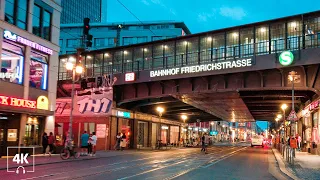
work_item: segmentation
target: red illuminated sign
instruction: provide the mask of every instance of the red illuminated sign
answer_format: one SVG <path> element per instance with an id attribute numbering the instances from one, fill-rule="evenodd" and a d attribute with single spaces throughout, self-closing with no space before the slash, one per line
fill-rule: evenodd
<path id="1" fill-rule="evenodd" d="M 130 82 L 135 81 L 135 73 L 133 72 L 129 73 L 126 73 L 125 76 L 125 82 Z"/>
<path id="2" fill-rule="evenodd" d="M 36 101 L 34 101 L 23 99 L 11 97 L 4 96 L 0 96 L 0 105 L 5 105 L 17 107 L 21 107 L 34 109 L 38 106 L 36 106 Z"/>

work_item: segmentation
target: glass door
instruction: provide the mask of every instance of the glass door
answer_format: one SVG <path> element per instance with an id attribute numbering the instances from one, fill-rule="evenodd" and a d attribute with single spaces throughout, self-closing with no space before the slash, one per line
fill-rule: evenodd
<path id="1" fill-rule="evenodd" d="M 6 156 L 6 133 L 7 135 L 6 130 L 5 124 L 6 126 L 6 121 L 2 120 L 0 120 L 0 157 L 2 156 Z"/>

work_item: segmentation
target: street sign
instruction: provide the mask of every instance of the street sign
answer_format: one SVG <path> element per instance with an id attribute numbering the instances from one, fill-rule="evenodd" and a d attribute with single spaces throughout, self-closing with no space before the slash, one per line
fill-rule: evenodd
<path id="1" fill-rule="evenodd" d="M 292 110 L 289 115 L 287 119 L 291 121 L 297 121 L 298 119 L 296 112 L 293 110 Z"/>
<path id="2" fill-rule="evenodd" d="M 285 51 L 281 53 L 279 57 L 279 61 L 281 65 L 286 66 L 291 65 L 294 59 L 294 56 L 292 52 L 288 51 Z"/>

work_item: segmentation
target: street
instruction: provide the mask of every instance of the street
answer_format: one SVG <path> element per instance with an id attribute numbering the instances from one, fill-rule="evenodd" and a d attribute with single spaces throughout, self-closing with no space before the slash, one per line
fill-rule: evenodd
<path id="1" fill-rule="evenodd" d="M 272 170 L 269 166 L 274 166 L 270 160 L 270 156 L 273 156 L 271 150 L 267 148 L 255 147 L 252 148 L 244 144 L 237 145 L 222 145 L 209 147 L 207 154 L 201 153 L 199 148 L 193 148 L 175 149 L 163 151 L 133 151 L 133 153 L 117 156 L 105 158 L 100 158 L 43 165 L 36 166 L 34 173 L 19 174 L 11 173 L 7 173 L 5 169 L 0 171 L 2 180 L 27 179 L 86 179 L 91 180 L 118 179 L 122 180 L 127 179 L 193 179 L 276 179 L 272 174 L 281 173 L 276 170 Z"/>

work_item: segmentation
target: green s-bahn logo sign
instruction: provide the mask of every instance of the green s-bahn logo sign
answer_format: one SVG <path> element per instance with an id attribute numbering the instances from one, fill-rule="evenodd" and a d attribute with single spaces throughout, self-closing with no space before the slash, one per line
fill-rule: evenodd
<path id="1" fill-rule="evenodd" d="M 281 65 L 286 66 L 291 65 L 294 59 L 294 56 L 292 52 L 288 51 L 285 51 L 281 53 L 279 57 L 279 61 Z"/>

